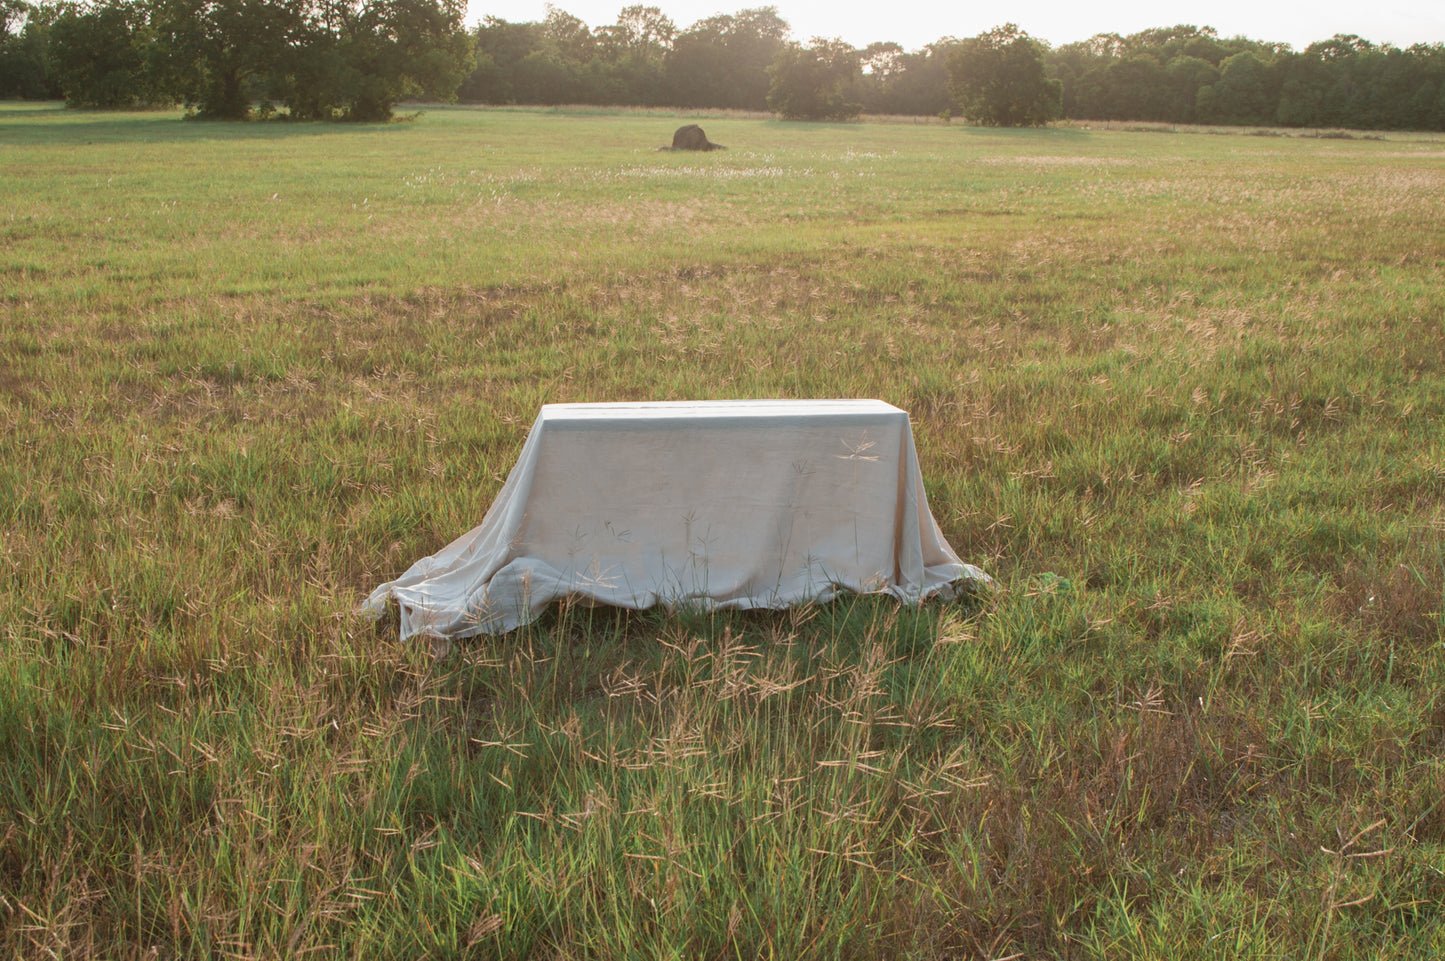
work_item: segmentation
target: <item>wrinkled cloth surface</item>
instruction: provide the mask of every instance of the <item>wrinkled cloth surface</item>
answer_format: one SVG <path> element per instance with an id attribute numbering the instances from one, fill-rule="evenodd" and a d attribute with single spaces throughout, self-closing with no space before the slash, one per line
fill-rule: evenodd
<path id="1" fill-rule="evenodd" d="M 549 604 L 565 597 L 621 607 L 782 608 L 852 592 L 885 592 L 909 604 L 991 581 L 979 568 L 962 562 L 945 541 L 927 505 L 907 412 L 877 400 L 826 400 L 546 405 L 541 409 L 512 472 L 480 525 L 370 594 L 365 609 L 379 615 L 391 597 L 399 604 L 401 634 L 452 638 L 507 632 L 532 620 Z"/>

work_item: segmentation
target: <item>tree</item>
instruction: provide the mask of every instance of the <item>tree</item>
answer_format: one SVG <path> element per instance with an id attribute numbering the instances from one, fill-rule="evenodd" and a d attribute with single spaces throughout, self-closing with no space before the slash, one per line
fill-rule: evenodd
<path id="1" fill-rule="evenodd" d="M 587 25 L 580 19 L 548 3 L 546 18 L 544 22 L 544 34 L 560 56 L 577 64 L 583 64 L 592 59 L 596 52 L 596 42 Z"/>
<path id="2" fill-rule="evenodd" d="M 902 46 L 895 42 L 873 42 L 857 53 L 861 73 L 851 85 L 862 110 L 873 113 L 890 113 L 895 111 L 890 109 L 894 91 L 900 78 L 904 75 L 910 64 L 908 55 Z"/>
<path id="3" fill-rule="evenodd" d="M 759 110 L 767 109 L 767 94 L 771 84 L 767 69 L 785 44 L 790 29 L 773 6 L 741 10 L 736 15 L 718 15 L 698 22 L 677 37 L 665 65 L 666 82 L 674 105 L 688 107 L 714 107 Z"/>
<path id="4" fill-rule="evenodd" d="M 1268 87 L 1268 65 L 1250 51 L 1243 51 L 1224 60 L 1220 67 L 1220 79 L 1209 88 L 1200 88 L 1211 90 L 1211 96 L 1201 96 L 1199 102 L 1201 119 L 1209 120 L 1213 117 L 1228 123 L 1243 124 L 1268 123 L 1275 119 L 1277 99 L 1271 97 Z"/>
<path id="5" fill-rule="evenodd" d="M 151 11 L 157 42 L 158 61 L 163 63 L 175 93 L 201 118 L 239 120 L 250 117 L 253 102 L 265 96 L 268 82 L 287 60 L 287 55 L 293 48 L 310 45 L 315 39 L 307 36 L 306 11 L 298 0 L 285 3 L 278 0 L 152 0 Z"/>
<path id="6" fill-rule="evenodd" d="M 663 78 L 665 60 L 676 34 L 675 24 L 656 7 L 635 5 L 623 9 L 619 14 L 617 23 L 594 30 L 600 59 L 593 61 L 593 72 L 598 76 L 589 86 L 605 98 L 602 102 L 624 104 L 661 105 L 665 97 Z"/>
<path id="7" fill-rule="evenodd" d="M 621 10 L 616 26 L 618 37 L 626 50 L 649 59 L 659 58 L 670 49 L 677 32 L 674 22 L 662 13 L 660 7 L 652 6 L 632 5 Z"/>
<path id="8" fill-rule="evenodd" d="M 20 0 L 0 0 L 0 98 L 46 99 L 61 97 L 63 93 L 54 74 L 51 41 L 51 26 L 61 12 L 52 5 L 32 6 Z"/>
<path id="9" fill-rule="evenodd" d="M 149 73 L 146 54 L 154 38 L 144 10 L 139 5 L 112 0 L 83 10 L 73 7 L 64 10 L 51 26 L 52 54 L 58 81 L 69 106 L 92 108 L 125 108 L 172 101 L 166 92 L 156 88 Z"/>
<path id="10" fill-rule="evenodd" d="M 1062 83 L 1048 79 L 1045 72 L 1045 47 L 1011 23 L 960 42 L 949 59 L 950 90 L 966 116 L 984 126 L 1039 126 L 1060 116 L 1062 101 Z"/>
<path id="11" fill-rule="evenodd" d="M 1104 66 L 1107 62 L 1106 58 L 1095 51 L 1092 43 L 1083 41 L 1063 45 L 1051 50 L 1047 58 L 1047 72 L 1050 77 L 1059 80 L 1062 86 L 1061 116 L 1071 118 L 1100 116 L 1095 105 L 1101 92 Z"/>
<path id="12" fill-rule="evenodd" d="M 342 70 L 335 96 L 346 119 L 370 121 L 390 119 L 395 102 L 411 95 L 450 101 L 472 66 L 472 45 L 462 28 L 464 0 L 363 0 L 343 22 L 343 28 L 336 36 Z"/>
<path id="13" fill-rule="evenodd" d="M 858 53 L 859 63 L 864 74 L 883 84 L 895 78 L 904 68 L 905 50 L 899 43 L 891 42 L 873 42 Z"/>
<path id="14" fill-rule="evenodd" d="M 1219 73 L 1215 66 L 1203 59 L 1181 53 L 1166 65 L 1169 95 L 1169 120 L 1179 123 L 1193 123 L 1196 119 L 1198 92 L 1202 87 L 1211 85 L 1219 80 Z"/>
<path id="15" fill-rule="evenodd" d="M 525 92 L 517 84 L 516 70 L 519 62 L 542 48 L 545 42 L 542 23 L 513 23 L 494 17 L 487 17 L 478 26 L 474 37 L 476 66 L 473 72 L 460 86 L 459 95 L 463 101 L 496 104 L 516 103 L 525 98 Z"/>
<path id="16" fill-rule="evenodd" d="M 1127 119 L 1157 121 L 1168 120 L 1168 93 L 1166 73 L 1159 61 L 1150 53 L 1138 52 L 1113 61 L 1104 70 L 1104 84 L 1108 105 L 1102 116 L 1106 119 Z"/>
<path id="17" fill-rule="evenodd" d="M 859 51 L 839 39 L 814 38 L 807 48 L 791 43 L 779 51 L 767 72 L 771 82 L 767 98 L 768 108 L 791 120 L 818 120 L 841 121 L 854 119 L 861 113 L 862 105 L 848 100 L 848 91 L 860 75 Z"/>
<path id="18" fill-rule="evenodd" d="M 151 0 L 160 50 L 168 50 L 167 67 L 198 117 L 218 119 L 246 119 L 255 101 L 280 101 L 294 119 L 388 120 L 396 101 L 410 95 L 450 100 L 472 64 L 472 42 L 461 27 L 462 0 Z"/>
<path id="19" fill-rule="evenodd" d="M 517 90 L 522 91 L 521 102 L 537 104 L 553 105 L 579 102 L 582 98 L 582 85 L 577 64 L 564 58 L 553 50 L 544 48 L 529 54 L 516 64 L 513 75 Z"/>
<path id="20" fill-rule="evenodd" d="M 21 0 L 0 0 L 0 41 L 8 41 L 13 36 L 18 36 L 25 22 L 30 11 L 29 5 Z"/>

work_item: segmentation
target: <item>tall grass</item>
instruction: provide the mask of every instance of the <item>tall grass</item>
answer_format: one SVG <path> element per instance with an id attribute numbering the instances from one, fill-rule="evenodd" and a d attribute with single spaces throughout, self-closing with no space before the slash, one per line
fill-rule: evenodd
<path id="1" fill-rule="evenodd" d="M 11 105 L 0 117 L 0 941 L 13 957 L 465 956 L 470 957 L 1423 957 L 1444 952 L 1444 583 L 1445 145 L 1437 139 L 1315 140 L 1110 130 L 984 131 L 938 125 L 796 125 L 744 117 L 707 118 L 708 135 L 732 149 L 697 157 L 655 152 L 682 119 L 651 115 L 430 108 L 414 122 L 380 127 L 223 125 Z M 952 545 L 1003 582 L 997 595 L 912 610 L 864 597 L 778 614 L 710 616 L 562 608 L 524 631 L 467 644 L 441 660 L 353 613 L 362 595 L 481 519 L 541 402 L 732 397 L 878 396 L 911 411 L 931 505 Z"/>

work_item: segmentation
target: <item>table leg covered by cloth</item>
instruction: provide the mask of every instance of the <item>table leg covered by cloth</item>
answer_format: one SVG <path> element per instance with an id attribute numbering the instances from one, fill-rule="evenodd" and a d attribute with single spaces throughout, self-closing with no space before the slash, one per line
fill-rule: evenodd
<path id="1" fill-rule="evenodd" d="M 480 525 L 371 593 L 365 608 L 379 615 L 391 597 L 399 604 L 401 634 L 453 638 L 506 632 L 528 622 L 555 600 L 571 598 L 636 609 L 657 605 L 774 610 L 847 592 L 886 592 L 908 603 L 990 581 L 980 569 L 962 562 L 945 541 L 927 505 L 907 412 L 877 400 L 830 400 L 544 405 L 512 472 Z"/>

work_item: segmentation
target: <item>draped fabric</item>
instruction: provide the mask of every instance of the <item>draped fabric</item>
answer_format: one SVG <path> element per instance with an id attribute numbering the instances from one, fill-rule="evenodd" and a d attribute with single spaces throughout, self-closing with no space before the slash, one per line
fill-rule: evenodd
<path id="1" fill-rule="evenodd" d="M 512 472 L 480 525 L 371 593 L 366 608 L 379 615 L 391 597 L 399 603 L 402 637 L 421 634 L 444 638 L 503 633 L 531 621 L 549 604 L 564 597 L 620 607 L 783 608 L 809 601 L 827 601 L 841 592 L 885 592 L 907 603 L 953 593 L 964 583 L 989 584 L 988 575 L 959 559 L 943 537 L 927 505 L 907 412 L 877 400 L 831 400 L 547 405 L 542 408 Z"/>

